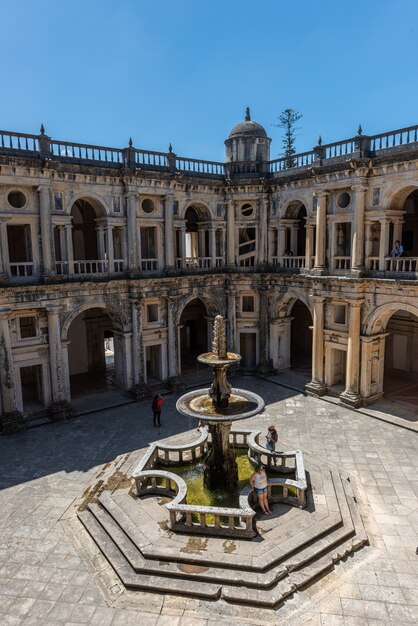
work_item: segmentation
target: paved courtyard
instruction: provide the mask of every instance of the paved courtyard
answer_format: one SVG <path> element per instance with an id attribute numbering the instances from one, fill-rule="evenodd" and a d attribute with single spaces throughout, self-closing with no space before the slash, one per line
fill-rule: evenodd
<path id="1" fill-rule="evenodd" d="M 321 400 L 317 400 L 271 382 L 246 377 L 233 383 L 257 391 L 266 399 L 266 412 L 239 425 L 264 429 L 270 422 L 277 425 L 280 439 L 289 449 L 300 448 L 304 453 L 316 455 L 343 475 L 350 477 L 371 545 L 335 567 L 334 571 L 308 589 L 303 596 L 288 602 L 273 613 L 228 604 L 224 601 L 210 602 L 164 595 L 137 593 L 136 608 L 126 605 L 116 584 L 114 600 L 102 591 L 97 572 L 78 550 L 65 522 L 74 499 L 78 498 L 104 464 L 112 463 L 118 456 L 138 451 L 157 438 L 178 436 L 195 429 L 196 423 L 175 413 L 175 395 L 167 395 L 161 431 L 153 428 L 148 401 L 129 404 L 76 418 L 69 422 L 32 428 L 18 435 L 0 438 L 0 527 L 0 624 L 38 625 L 42 624 L 157 625 L 264 624 L 268 622 L 298 624 L 418 624 L 418 439 L 415 432 Z"/>

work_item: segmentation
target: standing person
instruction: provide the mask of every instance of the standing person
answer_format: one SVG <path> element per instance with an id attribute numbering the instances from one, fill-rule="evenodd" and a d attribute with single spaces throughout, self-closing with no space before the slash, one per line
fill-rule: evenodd
<path id="1" fill-rule="evenodd" d="M 401 240 L 396 240 L 395 243 L 395 245 L 391 252 L 390 256 L 395 257 L 399 257 L 403 255 L 404 254 L 404 250 L 403 246 L 400 241 Z"/>
<path id="2" fill-rule="evenodd" d="M 153 423 L 154 427 L 160 427 L 161 425 L 161 415 L 162 407 L 165 401 L 160 394 L 155 394 L 152 400 L 153 419 Z"/>
<path id="3" fill-rule="evenodd" d="M 274 425 L 270 425 L 268 429 L 266 436 L 266 448 L 271 452 L 275 452 L 276 443 L 278 442 L 278 435 L 277 430 L 276 430 Z"/>
<path id="4" fill-rule="evenodd" d="M 270 510 L 268 502 L 267 475 L 262 465 L 258 465 L 255 467 L 255 471 L 252 475 L 249 482 L 252 490 L 254 491 L 255 495 L 257 495 L 259 504 L 263 512 L 267 515 L 271 515 L 272 513 Z"/>

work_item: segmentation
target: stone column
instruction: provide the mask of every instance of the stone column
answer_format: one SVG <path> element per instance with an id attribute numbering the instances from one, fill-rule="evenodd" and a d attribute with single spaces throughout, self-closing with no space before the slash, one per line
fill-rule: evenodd
<path id="1" fill-rule="evenodd" d="M 107 239 L 108 261 L 108 272 L 113 273 L 115 268 L 114 267 L 114 252 L 113 229 L 113 224 L 107 224 Z"/>
<path id="2" fill-rule="evenodd" d="M 72 229 L 72 224 L 65 224 L 66 238 L 66 253 L 68 264 L 68 275 L 74 275 L 74 254 L 73 250 Z"/>
<path id="3" fill-rule="evenodd" d="M 181 226 L 181 267 L 183 270 L 186 266 L 186 225 Z"/>
<path id="4" fill-rule="evenodd" d="M 147 393 L 147 386 L 145 383 L 145 366 L 144 357 L 143 334 L 144 304 L 144 299 L 141 295 L 131 301 L 132 321 L 132 352 L 133 374 L 133 386 L 132 391 L 137 399 L 144 397 Z"/>
<path id="5" fill-rule="evenodd" d="M 227 349 L 233 352 L 237 351 L 236 323 L 236 291 L 233 285 L 230 282 L 226 290 L 227 304 Z"/>
<path id="6" fill-rule="evenodd" d="M 403 221 L 399 220 L 395 220 L 397 221 L 394 221 L 393 235 L 394 238 L 393 245 L 394 246 L 396 240 L 400 240 L 402 244 L 402 227 Z"/>
<path id="7" fill-rule="evenodd" d="M 356 184 L 351 187 L 354 192 L 354 219 L 352 223 L 351 244 L 351 269 L 352 273 L 359 275 L 364 272 L 364 224 L 365 202 L 365 195 L 367 188 L 367 186 L 363 184 Z"/>
<path id="8" fill-rule="evenodd" d="M 368 270 L 372 269 L 370 266 L 370 258 L 372 255 L 372 248 L 373 244 L 372 235 L 372 222 L 365 222 L 365 264 Z"/>
<path id="9" fill-rule="evenodd" d="M 0 418 L 0 432 L 5 433 L 16 432 L 24 428 L 24 424 L 21 413 L 17 410 L 16 390 L 15 385 L 16 385 L 9 324 L 9 310 L 0 310 L 0 382 L 2 406 L 2 414 Z"/>
<path id="10" fill-rule="evenodd" d="M 227 211 L 227 267 L 234 268 L 236 264 L 235 251 L 235 204 L 231 199 L 228 204 Z"/>
<path id="11" fill-rule="evenodd" d="M 329 193 L 322 191 L 317 194 L 317 203 L 316 226 L 316 246 L 315 263 L 313 269 L 314 273 L 322 274 L 324 272 L 326 265 L 325 253 L 326 231 L 326 222 L 327 200 Z"/>
<path id="12" fill-rule="evenodd" d="M 325 394 L 326 388 L 324 381 L 324 297 L 316 296 L 314 300 L 313 329 L 312 360 L 312 381 L 306 385 L 306 390 L 309 395 L 313 395 L 320 396 Z"/>
<path id="13" fill-rule="evenodd" d="M 210 230 L 210 248 L 211 262 L 211 266 L 212 268 L 216 268 L 216 232 L 217 230 L 215 225 L 211 225 Z"/>
<path id="14" fill-rule="evenodd" d="M 6 224 L 7 218 L 0 218 L 0 276 L 5 276 L 9 273 L 8 270 L 8 262 L 9 264 L 8 251 L 7 226 Z"/>
<path id="15" fill-rule="evenodd" d="M 293 223 L 291 226 L 291 242 L 290 247 L 292 252 L 294 256 L 297 256 L 297 242 L 298 228 L 298 224 Z"/>
<path id="16" fill-rule="evenodd" d="M 259 204 L 259 209 L 260 213 L 259 220 L 259 236 L 258 259 L 258 263 L 263 267 L 267 264 L 267 221 L 268 217 L 269 203 L 268 196 L 263 196 Z"/>
<path id="17" fill-rule="evenodd" d="M 167 297 L 167 316 L 168 338 L 168 368 L 169 380 L 174 390 L 177 389 L 180 383 L 179 368 L 178 341 L 178 327 L 176 318 L 177 312 L 177 300 L 173 297 Z"/>
<path id="18" fill-rule="evenodd" d="M 389 245 L 389 237 L 390 219 L 384 218 L 380 220 L 381 229 L 380 232 L 379 255 L 379 271 L 385 271 L 385 258 L 389 253 L 388 249 Z"/>
<path id="19" fill-rule="evenodd" d="M 65 374 L 62 356 L 61 333 L 59 317 L 60 309 L 59 305 L 55 305 L 47 307 L 48 319 L 48 336 L 51 380 L 52 402 L 49 408 L 51 415 L 51 420 L 55 421 L 64 419 L 71 416 L 73 412 L 66 393 Z"/>
<path id="20" fill-rule="evenodd" d="M 136 213 L 136 204 L 137 194 L 133 192 L 127 193 L 127 228 L 128 268 L 130 272 L 136 272 L 138 268 L 137 249 L 137 236 Z"/>
<path id="21" fill-rule="evenodd" d="M 268 234 L 267 255 L 267 262 L 270 267 L 273 263 L 273 257 L 276 256 L 276 252 L 274 249 L 274 229 L 275 228 L 271 227 L 268 230 Z"/>
<path id="22" fill-rule="evenodd" d="M 101 260 L 105 260 L 105 227 L 100 225 L 97 229 L 98 245 L 98 259 Z"/>
<path id="23" fill-rule="evenodd" d="M 306 224 L 306 230 L 305 253 L 305 266 L 306 270 L 311 270 L 311 259 L 313 251 L 313 236 L 314 226 L 311 224 Z"/>
<path id="24" fill-rule="evenodd" d="M 277 319 L 277 370 L 282 371 L 290 368 L 291 363 L 290 360 L 291 331 L 291 325 L 292 317 L 285 317 Z"/>
<path id="25" fill-rule="evenodd" d="M 198 227 L 198 257 L 201 258 L 206 257 L 205 244 L 205 238 L 206 228 L 204 227 Z M 203 264 L 203 259 L 202 261 Z"/>
<path id="26" fill-rule="evenodd" d="M 175 269 L 174 258 L 174 239 L 173 235 L 174 231 L 173 224 L 173 194 L 166 194 L 164 201 L 164 208 L 165 220 L 164 224 L 165 228 L 165 259 L 166 271 L 171 272 Z"/>
<path id="27" fill-rule="evenodd" d="M 340 403 L 348 405 L 352 407 L 357 407 L 361 405 L 361 398 L 359 393 L 360 371 L 360 332 L 361 310 L 362 301 L 358 302 L 351 302 L 349 312 L 349 328 L 346 371 L 346 386 L 345 390 L 340 396 Z"/>
<path id="28" fill-rule="evenodd" d="M 67 272 L 65 272 L 65 261 L 68 261 L 66 247 L 66 238 L 65 229 L 64 225 L 58 225 L 57 228 L 58 228 L 60 247 L 61 265 L 62 269 L 61 273 L 68 273 L 68 269 L 67 267 Z"/>
<path id="29" fill-rule="evenodd" d="M 279 228 L 279 235 L 278 239 L 279 243 L 278 255 L 279 257 L 283 257 L 285 252 L 286 246 L 286 228 L 284 225 L 280 225 Z"/>
<path id="30" fill-rule="evenodd" d="M 51 212 L 51 205 L 50 201 L 51 197 L 51 191 L 49 187 L 45 186 L 40 186 L 38 189 L 40 201 L 40 229 L 41 233 L 42 255 L 43 273 L 47 276 L 53 273 L 55 273 L 52 262 L 52 235 Z"/>
<path id="31" fill-rule="evenodd" d="M 269 358 L 269 330 L 268 307 L 269 289 L 268 285 L 262 284 L 259 288 L 260 307 L 259 310 L 259 330 L 260 352 L 260 360 L 256 370 L 259 373 L 264 374 L 271 373 L 272 369 L 271 361 Z"/>

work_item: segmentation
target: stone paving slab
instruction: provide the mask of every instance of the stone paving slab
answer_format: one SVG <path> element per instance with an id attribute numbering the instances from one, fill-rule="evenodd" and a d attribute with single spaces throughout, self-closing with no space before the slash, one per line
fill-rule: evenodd
<path id="1" fill-rule="evenodd" d="M 357 412 L 327 403 L 266 382 L 245 377 L 238 384 L 262 394 L 268 404 L 264 413 L 243 423 L 243 427 L 264 429 L 271 423 L 275 423 L 281 437 L 289 448 L 301 448 L 306 459 L 312 452 L 340 472 L 355 479 L 354 495 L 360 494 L 362 518 L 372 545 L 339 564 L 323 579 L 275 611 L 229 605 L 224 601 L 214 602 L 144 593 L 140 599 L 121 593 L 118 580 L 108 575 L 113 585 L 113 600 L 105 599 L 95 574 L 77 554 L 65 515 L 70 504 L 91 481 L 101 465 L 133 450 L 140 450 L 158 437 L 177 435 L 196 428 L 196 424 L 174 413 L 175 396 L 167 396 L 161 432 L 153 428 L 148 401 L 97 413 L 62 424 L 52 424 L 0 439 L 0 623 L 31 624 L 64 624 L 75 618 L 85 624 L 156 624 L 158 619 L 179 620 L 179 624 L 210 625 L 222 623 L 253 624 L 275 623 L 280 624 L 418 624 L 418 598 L 417 594 L 418 560 L 415 551 L 418 543 L 418 442 L 415 433 Z M 77 613 L 77 607 L 86 605 L 95 609 L 91 611 Z M 106 568 L 98 553 L 95 558 Z M 79 598 L 80 587 L 85 589 Z"/>

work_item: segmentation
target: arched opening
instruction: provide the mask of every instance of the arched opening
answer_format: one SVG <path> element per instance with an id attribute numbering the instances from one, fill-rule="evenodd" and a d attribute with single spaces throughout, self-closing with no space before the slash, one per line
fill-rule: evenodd
<path id="1" fill-rule="evenodd" d="M 403 255 L 409 257 L 418 257 L 418 189 L 416 189 L 406 198 L 404 205 L 404 222 L 402 226 L 402 237 L 401 241 L 404 251 Z M 395 247 L 395 241 L 392 246 Z"/>
<path id="2" fill-rule="evenodd" d="M 287 256 L 305 257 L 306 251 L 306 233 L 307 211 L 305 205 L 300 201 L 292 201 L 286 209 L 284 217 L 286 228 L 284 242 L 284 250 L 280 252 Z"/>
<path id="3" fill-rule="evenodd" d="M 311 328 L 313 323 L 311 314 L 307 306 L 301 300 L 297 300 L 294 304 L 291 311 L 291 327 L 290 350 L 290 366 L 292 370 L 295 370 L 305 375 L 310 379 L 312 367 L 312 332 Z"/>
<path id="4" fill-rule="evenodd" d="M 106 270 L 106 261 L 109 256 L 109 246 L 107 241 L 105 228 L 99 228 L 99 221 L 104 215 L 104 209 L 96 200 L 78 199 L 71 208 L 72 224 L 72 238 L 74 265 L 74 273 L 100 273 Z M 62 252 L 60 249 L 57 253 L 59 258 L 62 258 Z"/>
<path id="5" fill-rule="evenodd" d="M 215 230 L 213 239 L 211 238 L 210 227 L 210 215 L 208 210 L 204 205 L 194 204 L 193 206 L 189 206 L 185 212 L 185 228 L 184 239 L 180 239 L 182 231 L 178 230 L 176 247 L 177 249 L 178 267 L 201 269 L 212 267 L 212 259 L 217 256 L 218 248 L 221 249 L 220 244 L 219 231 Z"/>
<path id="6" fill-rule="evenodd" d="M 71 398 L 73 399 L 114 389 L 119 381 L 123 380 L 122 366 L 118 358 L 118 343 L 115 337 L 115 326 L 109 314 L 102 308 L 91 308 L 77 315 L 69 327 L 67 337 L 69 342 L 68 349 L 68 356 Z"/>
<path id="7" fill-rule="evenodd" d="M 387 397 L 397 401 L 408 402 L 418 406 L 418 316 L 404 310 L 398 310 L 391 315 L 384 332 L 388 333 L 386 338 L 384 364 L 383 391 Z"/>
<path id="8" fill-rule="evenodd" d="M 181 369 L 182 374 L 195 371 L 200 367 L 197 361 L 197 356 L 202 353 L 208 351 L 208 328 L 207 319 L 208 313 L 205 304 L 199 299 L 194 299 L 186 305 L 181 315 L 180 322 L 180 347 Z"/>

